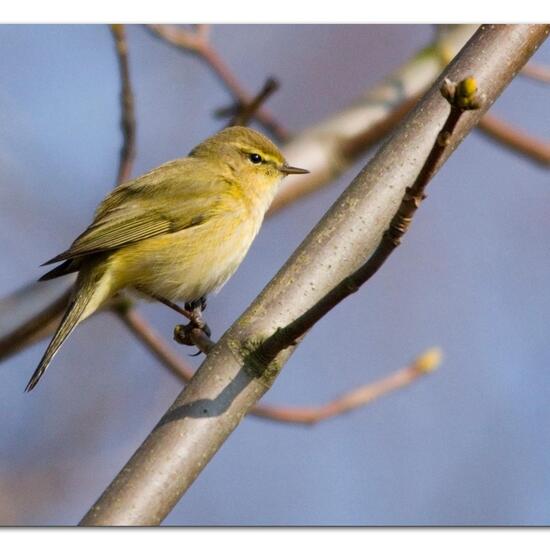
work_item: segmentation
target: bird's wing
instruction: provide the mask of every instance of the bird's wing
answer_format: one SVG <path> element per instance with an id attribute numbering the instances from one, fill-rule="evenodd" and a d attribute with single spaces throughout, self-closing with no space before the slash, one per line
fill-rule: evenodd
<path id="1" fill-rule="evenodd" d="M 48 261 L 44 265 L 92 254 L 116 249 L 135 242 L 164 234 L 177 232 L 204 223 L 211 216 L 225 184 L 221 179 L 209 178 L 203 183 L 197 181 L 189 183 L 186 172 L 194 167 L 188 165 L 188 159 L 182 159 L 164 165 L 138 178 L 116 188 L 98 207 L 93 223 L 75 240 L 69 249 Z"/>
<path id="2" fill-rule="evenodd" d="M 69 249 L 53 258 L 44 264 L 45 265 L 82 256 L 102 252 L 119 248 L 125 245 L 173 231 L 173 225 L 170 219 L 165 217 L 156 211 L 137 213 L 132 216 L 107 216 L 99 221 L 94 223 L 76 239 Z"/>

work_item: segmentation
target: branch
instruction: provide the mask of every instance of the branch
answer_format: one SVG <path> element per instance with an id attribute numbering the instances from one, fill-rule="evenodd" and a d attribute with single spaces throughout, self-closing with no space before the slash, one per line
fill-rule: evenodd
<path id="1" fill-rule="evenodd" d="M 397 211 L 392 219 L 379 244 L 367 261 L 355 271 L 346 277 L 336 286 L 305 312 L 283 328 L 279 328 L 253 352 L 255 361 L 267 366 L 284 350 L 294 345 L 322 318 L 347 297 L 356 292 L 379 270 L 395 249 L 399 246 L 404 235 L 409 228 L 413 217 L 425 196 L 424 192 L 426 187 L 439 167 L 442 159 L 450 144 L 453 133 L 463 113 L 469 110 L 479 109 L 484 101 L 477 95 L 477 83 L 473 77 L 469 77 L 456 84 L 447 79 L 442 83 L 441 92 L 450 104 L 450 112 L 413 184 L 407 188 Z"/>
<path id="2" fill-rule="evenodd" d="M 539 65 L 531 62 L 525 65 L 520 73 L 521 75 L 534 80 L 545 83 L 550 83 L 550 67 Z"/>
<path id="3" fill-rule="evenodd" d="M 322 406 L 302 407 L 284 407 L 259 404 L 253 407 L 250 414 L 274 421 L 310 425 L 320 422 L 365 406 L 375 400 L 392 392 L 407 386 L 420 377 L 430 373 L 437 369 L 441 361 L 441 352 L 437 347 L 428 350 L 414 360 L 410 365 L 375 382 L 361 386 Z"/>
<path id="4" fill-rule="evenodd" d="M 306 165 L 311 172 L 298 178 L 290 177 L 286 178 L 268 214 L 274 213 L 341 176 L 359 156 L 363 154 L 377 141 L 392 130 L 417 101 L 420 92 L 432 83 L 452 54 L 460 49 L 476 26 L 470 25 L 459 25 L 439 35 L 437 41 L 428 46 L 349 106 L 310 128 L 305 129 L 290 140 L 283 149 L 286 158 L 298 165 Z M 17 301 L 14 305 L 14 294 L 1 300 L 9 305 L 9 320 L 1 319 L 3 323 L 16 325 L 8 333 L 0 336 L 0 360 L 36 341 L 39 336 L 45 337 L 51 334 L 58 323 L 65 306 L 71 284 L 67 281 L 66 293 L 63 302 L 58 302 L 58 309 L 51 310 L 51 317 L 44 318 L 44 312 L 53 302 L 50 297 L 51 283 L 43 282 L 25 287 L 26 294 L 16 291 Z M 33 309 L 33 314 L 27 316 L 16 324 L 12 322 L 15 309 Z M 50 303 L 45 307 L 36 308 L 36 293 L 50 298 Z M 199 35 L 207 32 L 205 26 L 200 26 Z M 125 79 L 121 73 L 121 83 Z"/>
<path id="5" fill-rule="evenodd" d="M 258 404 L 250 410 L 249 415 L 280 422 L 296 424 L 311 424 L 319 422 L 364 406 L 376 399 L 410 384 L 420 377 L 433 371 L 438 367 L 441 360 L 441 353 L 439 349 L 432 348 L 417 358 L 408 366 L 382 379 L 355 389 L 335 400 L 321 406 L 313 407 L 289 407 Z M 171 349 L 162 336 L 158 334 L 148 322 L 135 309 L 117 305 L 114 310 L 121 320 L 134 335 L 159 361 L 165 367 L 182 382 L 187 383 L 193 377 L 193 371 L 190 365 Z"/>
<path id="6" fill-rule="evenodd" d="M 167 343 L 152 327 L 134 307 L 115 307 L 114 310 L 119 318 L 136 338 L 146 346 L 160 362 L 165 367 L 180 380 L 187 382 L 190 380 L 193 374 L 193 369 L 176 353 L 171 349 Z"/>
<path id="7" fill-rule="evenodd" d="M 261 106 L 279 87 L 278 81 L 272 77 L 269 77 L 260 91 L 249 103 L 240 106 L 234 116 L 226 126 L 246 126 L 259 110 Z"/>
<path id="8" fill-rule="evenodd" d="M 118 62 L 121 85 L 120 99 L 121 109 L 121 128 L 123 137 L 123 141 L 120 152 L 120 157 L 117 178 L 117 185 L 129 179 L 133 163 L 136 153 L 136 126 L 134 110 L 134 101 L 129 72 L 128 51 L 125 33 L 124 25 L 118 24 L 111 24 L 110 29 L 114 39 L 117 58 Z"/>
<path id="9" fill-rule="evenodd" d="M 269 389 L 291 353 L 292 347 L 282 352 L 268 367 L 257 360 L 253 352 L 280 327 L 285 327 L 317 303 L 340 280 L 357 270 L 374 251 L 393 217 L 407 188 L 414 183 L 448 115 L 448 103 L 441 98 L 438 81 L 328 212 L 276 276 L 247 310 L 223 336 L 170 408 L 128 463 L 82 520 L 81 525 L 153 525 L 162 521 L 253 405 Z M 545 39 L 550 29 L 544 25 L 483 25 L 445 71 L 444 76 L 455 82 L 472 73 L 486 94 L 486 100 L 481 109 L 464 114 L 446 143 L 444 151 L 433 170 L 437 170 Z"/>
<path id="10" fill-rule="evenodd" d="M 272 204 L 269 213 L 273 213 L 295 201 L 319 189 L 339 177 L 373 145 L 391 132 L 416 104 L 419 98 L 440 74 L 443 69 L 470 37 L 478 26 L 472 25 L 456 25 L 450 30 L 438 35 L 437 39 L 367 92 L 347 108 L 297 135 L 282 148 L 284 154 L 291 164 L 308 166 L 311 174 L 286 178 Z"/>
<path id="11" fill-rule="evenodd" d="M 525 132 L 502 120 L 490 114 L 486 114 L 480 122 L 479 127 L 486 135 L 515 152 L 525 155 L 543 166 L 548 167 L 550 164 L 550 142 L 545 142 L 531 136 Z"/>
<path id="12" fill-rule="evenodd" d="M 171 25 L 160 25 L 154 24 L 146 26 L 154 35 L 171 45 L 189 53 L 195 54 L 204 61 L 227 89 L 239 107 L 250 103 L 252 98 L 243 88 L 234 74 L 208 40 L 208 25 L 197 25 L 195 32 Z M 260 108 L 254 115 L 268 132 L 282 142 L 289 138 L 286 131 L 265 108 Z"/>
<path id="13" fill-rule="evenodd" d="M 39 306 L 38 312 L 33 314 L 30 318 L 24 318 L 3 336 L 0 340 L 0 358 L 5 359 L 22 350 L 26 347 L 48 336 L 57 328 L 60 316 L 66 308 L 70 295 L 70 289 L 52 299 L 50 292 L 45 296 L 47 303 Z M 0 301 L 0 310 L 17 312 L 18 308 L 25 310 L 28 303 L 33 304 L 41 298 L 35 296 L 38 285 L 33 283 L 24 287 L 10 296 Z"/>

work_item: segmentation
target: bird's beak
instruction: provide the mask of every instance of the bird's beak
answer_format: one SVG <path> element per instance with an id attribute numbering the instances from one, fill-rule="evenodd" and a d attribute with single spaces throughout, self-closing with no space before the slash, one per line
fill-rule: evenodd
<path id="1" fill-rule="evenodd" d="M 280 171 L 286 175 L 293 174 L 308 174 L 309 170 L 304 169 L 296 167 L 294 167 L 284 164 L 280 169 Z"/>

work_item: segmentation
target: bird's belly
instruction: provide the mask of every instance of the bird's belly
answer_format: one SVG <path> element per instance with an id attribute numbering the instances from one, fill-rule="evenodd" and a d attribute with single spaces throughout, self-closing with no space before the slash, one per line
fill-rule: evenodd
<path id="1" fill-rule="evenodd" d="M 243 221 L 233 224 L 221 223 L 218 227 L 213 223 L 209 223 L 172 234 L 157 237 L 136 243 L 122 251 L 119 260 L 115 262 L 123 266 L 125 286 L 132 286 L 147 293 L 158 295 L 170 300 L 192 301 L 219 289 L 235 271 L 245 256 L 257 232 L 259 224 Z"/>

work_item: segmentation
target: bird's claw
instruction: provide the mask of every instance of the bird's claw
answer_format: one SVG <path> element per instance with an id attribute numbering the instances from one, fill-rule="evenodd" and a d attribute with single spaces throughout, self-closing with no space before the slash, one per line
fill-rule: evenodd
<path id="1" fill-rule="evenodd" d="M 174 329 L 174 338 L 178 343 L 190 346 L 194 346 L 195 344 L 193 338 L 193 332 L 197 330 L 202 331 L 209 339 L 211 335 L 211 330 L 207 324 L 201 319 L 202 322 L 200 326 L 193 321 L 185 325 L 178 324 Z M 201 354 L 200 350 L 196 355 Z"/>

